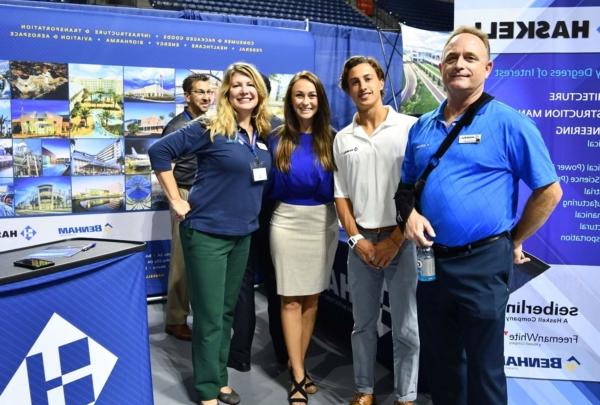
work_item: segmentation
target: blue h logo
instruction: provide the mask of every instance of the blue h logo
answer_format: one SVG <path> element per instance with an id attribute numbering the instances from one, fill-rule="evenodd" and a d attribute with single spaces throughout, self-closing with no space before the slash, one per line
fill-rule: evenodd
<path id="1" fill-rule="evenodd" d="M 95 401 L 91 371 L 88 341 L 88 337 L 58 347 L 60 375 L 47 380 L 46 373 L 58 372 L 58 370 L 46 370 L 41 352 L 26 358 L 28 376 L 32 405 L 48 405 L 48 392 L 55 389 L 59 390 L 56 394 L 63 397 L 66 405 L 89 403 Z"/>

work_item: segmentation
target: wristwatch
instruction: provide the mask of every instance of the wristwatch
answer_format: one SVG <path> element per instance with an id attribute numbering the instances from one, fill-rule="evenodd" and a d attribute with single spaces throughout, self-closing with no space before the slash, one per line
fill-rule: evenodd
<path id="1" fill-rule="evenodd" d="M 348 238 L 348 244 L 351 249 L 355 249 L 354 248 L 358 242 L 359 241 L 363 239 L 365 239 L 363 235 L 359 234 L 357 234 Z"/>

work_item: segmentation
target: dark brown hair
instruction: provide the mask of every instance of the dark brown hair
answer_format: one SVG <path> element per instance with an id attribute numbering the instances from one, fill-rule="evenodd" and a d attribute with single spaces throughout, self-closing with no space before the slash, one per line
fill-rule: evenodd
<path id="1" fill-rule="evenodd" d="M 210 79 L 208 75 L 199 73 L 193 73 L 184 79 L 182 84 L 182 88 L 184 92 L 189 94 L 193 89 L 193 84 L 198 81 L 201 81 L 208 82 Z"/>
<path id="2" fill-rule="evenodd" d="M 342 90 L 347 93 L 349 88 L 348 79 L 349 71 L 356 66 L 365 63 L 369 64 L 375 71 L 379 80 L 385 80 L 385 75 L 382 68 L 377 60 L 371 57 L 357 55 L 359 56 L 353 56 L 346 60 L 343 67 L 342 73 L 339 80 L 339 85 Z M 383 96 L 383 89 L 381 93 Z"/>
<path id="3" fill-rule="evenodd" d="M 316 75 L 308 71 L 301 71 L 292 78 L 287 89 L 284 102 L 284 113 L 285 123 L 276 134 L 280 138 L 275 153 L 274 163 L 277 169 L 285 173 L 289 171 L 291 163 L 291 156 L 294 149 L 299 143 L 300 124 L 292 103 L 292 99 L 293 95 L 292 90 L 294 85 L 300 80 L 306 80 L 314 85 L 317 93 L 318 107 L 312 122 L 312 147 L 317 158 L 325 170 L 332 171 L 336 169 L 333 157 L 332 149 L 333 141 L 333 134 L 330 124 L 330 110 L 327 96 L 322 83 Z"/>

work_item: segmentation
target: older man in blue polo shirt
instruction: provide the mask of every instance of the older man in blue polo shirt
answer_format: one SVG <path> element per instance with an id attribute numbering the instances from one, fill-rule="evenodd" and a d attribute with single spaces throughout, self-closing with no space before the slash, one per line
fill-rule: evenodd
<path id="1" fill-rule="evenodd" d="M 419 211 L 413 209 L 405 224 L 405 235 L 420 246 L 434 246 L 437 280 L 419 285 L 420 320 L 422 345 L 428 366 L 433 403 L 445 405 L 463 404 L 484 405 L 507 404 L 506 378 L 504 373 L 503 334 L 509 281 L 513 265 L 527 261 L 522 249 L 522 243 L 543 225 L 563 195 L 556 173 L 540 133 L 532 121 L 501 102 L 493 100 L 480 109 L 471 124 L 466 125 L 427 179 L 419 201 Z M 402 171 L 402 184 L 414 184 L 442 142 L 465 111 L 483 93 L 484 83 L 493 68 L 486 34 L 474 28 L 460 27 L 452 33 L 444 48 L 440 68 L 448 96 L 438 109 L 422 116 L 411 129 Z M 523 180 L 533 191 L 518 222 L 517 212 L 518 180 Z"/>

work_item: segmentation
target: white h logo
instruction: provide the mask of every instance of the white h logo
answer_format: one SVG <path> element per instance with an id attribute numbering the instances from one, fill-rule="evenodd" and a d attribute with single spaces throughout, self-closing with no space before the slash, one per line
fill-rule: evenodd
<path id="1" fill-rule="evenodd" d="M 118 359 L 116 356 L 60 316 L 54 313 L 21 364 L 0 396 L 0 405 L 49 405 L 94 404 L 105 385 Z"/>

